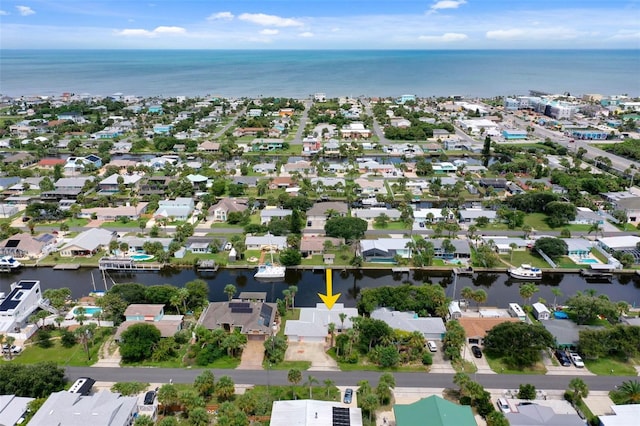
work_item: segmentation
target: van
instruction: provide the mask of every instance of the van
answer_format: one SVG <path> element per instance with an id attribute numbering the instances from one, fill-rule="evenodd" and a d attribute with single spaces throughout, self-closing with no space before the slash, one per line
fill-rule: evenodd
<path id="1" fill-rule="evenodd" d="M 497 405 L 499 409 L 502 413 L 510 413 L 511 411 L 508 403 L 505 398 L 498 398 L 497 403 Z"/>
<path id="2" fill-rule="evenodd" d="M 437 352 L 437 346 L 435 342 L 433 341 L 427 341 L 427 346 L 431 353 L 432 352 Z"/>

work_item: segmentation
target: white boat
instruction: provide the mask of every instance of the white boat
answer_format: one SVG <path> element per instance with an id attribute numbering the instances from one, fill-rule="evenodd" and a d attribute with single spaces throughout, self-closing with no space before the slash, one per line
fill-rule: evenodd
<path id="1" fill-rule="evenodd" d="M 285 276 L 286 267 L 274 265 L 270 263 L 258 265 L 258 270 L 254 276 L 254 278 L 259 279 L 275 279 L 284 278 Z"/>
<path id="2" fill-rule="evenodd" d="M 539 268 L 533 267 L 529 264 L 523 264 L 519 267 L 509 268 L 508 272 L 511 277 L 516 279 L 531 280 L 538 280 L 542 278 L 542 272 Z"/>
<path id="3" fill-rule="evenodd" d="M 16 269 L 20 267 L 21 265 L 22 264 L 11 256 L 3 256 L 1 257 L 0 258 L 0 269 Z"/>

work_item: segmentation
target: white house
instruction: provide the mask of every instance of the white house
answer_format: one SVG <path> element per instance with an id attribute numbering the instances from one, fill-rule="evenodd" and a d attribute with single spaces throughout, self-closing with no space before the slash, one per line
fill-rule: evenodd
<path id="1" fill-rule="evenodd" d="M 11 291 L 7 297 L 3 299 L 0 305 L 0 333 L 11 333 L 16 331 L 22 327 L 27 321 L 29 317 L 35 310 L 39 308 L 43 300 L 40 285 L 40 281 L 34 280 L 21 280 L 11 285 Z"/>
<path id="2" fill-rule="evenodd" d="M 442 318 L 438 317 L 418 317 L 415 312 L 407 312 L 393 311 L 385 307 L 374 310 L 371 314 L 371 318 L 384 321 L 393 329 L 397 329 L 409 332 L 419 331 L 426 340 L 441 340 L 444 336 L 446 329 Z"/>
<path id="3" fill-rule="evenodd" d="M 285 334 L 289 341 L 324 342 L 328 334 L 328 325 L 332 322 L 335 326 L 336 331 L 341 331 L 353 328 L 351 318 L 359 316 L 356 308 L 345 308 L 343 304 L 337 302 L 330 311 L 324 303 L 317 303 L 315 308 L 301 308 L 299 320 L 290 320 L 286 322 L 285 329 Z M 343 324 L 340 318 L 340 314 L 347 314 Z"/>

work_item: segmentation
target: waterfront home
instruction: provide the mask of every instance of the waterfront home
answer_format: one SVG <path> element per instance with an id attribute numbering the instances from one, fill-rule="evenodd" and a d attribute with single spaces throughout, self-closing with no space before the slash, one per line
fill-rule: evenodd
<path id="1" fill-rule="evenodd" d="M 484 244 L 488 244 L 492 241 L 492 247 L 500 254 L 509 254 L 513 248 L 513 250 L 525 250 L 534 246 L 535 241 L 531 239 L 515 238 L 511 237 L 499 236 L 482 236 L 480 238 Z M 513 244 L 515 247 L 511 248 Z"/>
<path id="2" fill-rule="evenodd" d="M 100 192 L 109 193 L 115 193 L 120 192 L 121 185 L 125 190 L 137 189 L 141 180 L 142 180 L 142 176 L 135 174 L 131 175 L 127 174 L 122 175 L 120 174 L 112 174 L 99 182 L 98 185 Z"/>
<path id="3" fill-rule="evenodd" d="M 2 159 L 2 163 L 5 165 L 15 164 L 19 164 L 21 168 L 28 167 L 36 162 L 36 157 L 29 153 L 19 152 L 14 154 L 8 155 Z"/>
<path id="4" fill-rule="evenodd" d="M 21 280 L 10 285 L 10 292 L 0 303 L 0 334 L 15 333 L 27 324 L 29 316 L 43 304 L 40 281 L 34 280 Z"/>
<path id="5" fill-rule="evenodd" d="M 640 262 L 640 253 L 637 248 L 640 241 L 640 237 L 636 236 L 629 235 L 625 236 L 605 237 L 598 238 L 598 244 L 601 248 L 610 253 L 620 252 L 624 253 L 626 252 L 632 254 L 634 257 L 636 262 Z"/>
<path id="6" fill-rule="evenodd" d="M 292 210 L 290 209 L 271 208 L 267 207 L 260 212 L 261 225 L 268 225 L 272 218 L 283 219 L 292 214 Z"/>
<path id="7" fill-rule="evenodd" d="M 324 343 L 328 335 L 328 325 L 332 322 L 335 326 L 335 332 L 341 332 L 353 328 L 352 318 L 359 316 L 356 308 L 345 308 L 343 303 L 337 303 L 329 310 L 324 303 L 317 303 L 314 308 L 304 307 L 300 308 L 299 320 L 288 320 L 285 325 L 284 333 L 289 342 L 309 342 Z M 343 324 L 340 318 L 340 314 L 347 314 Z"/>
<path id="8" fill-rule="evenodd" d="M 361 240 L 358 249 L 359 254 L 367 262 L 379 262 L 390 263 L 395 261 L 395 255 L 407 259 L 411 257 L 411 250 L 405 246 L 413 240 L 407 238 L 377 238 L 379 239 L 367 240 Z"/>
<path id="9" fill-rule="evenodd" d="M 393 409 L 396 426 L 413 426 L 424 423 L 416 419 L 430 419 L 429 424 L 441 426 L 478 426 L 472 411 L 468 405 L 459 405 L 444 399 L 437 395 L 433 395 L 429 397 L 421 399 L 411 404 L 394 404 Z"/>
<path id="10" fill-rule="evenodd" d="M 56 237 L 52 234 L 43 234 L 35 236 L 25 233 L 21 233 L 8 237 L 7 239 L 0 241 L 0 256 L 11 256 L 17 258 L 36 258 L 53 250 L 57 241 Z"/>
<path id="11" fill-rule="evenodd" d="M 255 152 L 273 151 L 275 150 L 282 149 L 284 141 L 283 139 L 258 138 L 255 138 L 251 143 L 251 150 Z"/>
<path id="12" fill-rule="evenodd" d="M 309 136 L 303 139 L 303 146 L 302 155 L 312 155 L 318 153 L 322 148 L 322 144 L 319 139 Z"/>
<path id="13" fill-rule="evenodd" d="M 370 317 L 384 322 L 389 325 L 392 329 L 405 331 L 410 333 L 416 331 L 420 332 L 426 340 L 442 340 L 446 331 L 442 318 L 438 317 L 420 317 L 414 312 L 404 312 L 392 310 L 385 307 L 375 309 L 371 314 Z"/>
<path id="14" fill-rule="evenodd" d="M 157 328 L 160 332 L 162 337 L 171 337 L 181 330 L 184 316 L 182 315 L 164 315 L 164 304 L 130 304 L 124 312 L 125 320 L 118 328 L 113 339 L 119 342 L 122 333 L 134 324 L 145 323 L 151 324 Z"/>
<path id="15" fill-rule="evenodd" d="M 541 321 L 545 320 L 545 321 L 550 319 L 551 314 L 549 310 L 546 306 L 545 304 L 538 302 L 533 304 L 532 305 L 533 311 L 532 311 L 534 316 L 537 320 Z"/>
<path id="16" fill-rule="evenodd" d="M 595 326 L 579 325 L 569 319 L 560 319 L 553 318 L 541 322 L 545 329 L 551 333 L 555 340 L 558 348 L 577 348 L 579 341 L 579 331 L 591 329 L 592 330 L 603 329 L 603 326 Z"/>
<path id="17" fill-rule="evenodd" d="M 248 204 L 247 199 L 235 198 L 222 198 L 215 204 L 211 206 L 208 210 L 208 219 L 214 222 L 227 222 L 229 213 L 236 212 L 244 212 L 248 208 Z"/>
<path id="18" fill-rule="evenodd" d="M 153 215 L 156 218 L 170 218 L 174 220 L 182 221 L 187 220 L 192 213 L 195 207 L 194 200 L 191 198 L 183 197 L 179 197 L 174 200 L 161 200 L 158 204 L 158 208 Z"/>
<path id="19" fill-rule="evenodd" d="M 113 207 L 104 207 L 88 208 L 82 209 L 79 215 L 80 218 L 85 218 L 90 219 L 94 218 L 98 220 L 112 222 L 120 220 L 120 218 L 126 218 L 130 221 L 137 221 L 140 217 L 141 214 L 145 213 L 148 203 L 146 202 L 140 202 L 134 206 L 128 205 Z"/>
<path id="20" fill-rule="evenodd" d="M 497 325 L 506 322 L 520 322 L 519 318 L 508 317 L 510 316 L 480 317 L 472 316 L 474 317 L 462 317 L 458 319 L 458 321 L 465 331 L 465 334 L 468 344 L 483 344 L 483 339 L 490 330 Z"/>
<path id="21" fill-rule="evenodd" d="M 43 158 L 35 165 L 39 168 L 47 170 L 52 170 L 58 165 L 63 167 L 65 163 L 66 165 L 66 160 L 58 158 Z"/>
<path id="22" fill-rule="evenodd" d="M 364 123 L 360 122 L 352 122 L 344 125 L 340 131 L 340 133 L 343 139 L 365 139 L 370 138 L 372 133 L 370 129 L 366 129 Z"/>
<path id="23" fill-rule="evenodd" d="M 269 180 L 269 189 L 271 190 L 282 189 L 290 188 L 294 186 L 294 182 L 292 178 L 290 177 L 276 177 Z"/>
<path id="24" fill-rule="evenodd" d="M 128 245 L 128 251 L 123 254 L 128 254 L 145 253 L 144 249 L 145 243 L 160 243 L 164 251 L 168 251 L 170 243 L 172 242 L 172 238 L 163 238 L 146 236 L 140 237 L 136 236 L 132 236 L 127 235 L 117 239 L 120 244 L 125 243 Z"/>
<path id="25" fill-rule="evenodd" d="M 329 241 L 332 247 L 338 247 L 344 244 L 344 239 L 338 238 L 318 236 L 310 236 L 306 235 L 301 238 L 300 245 L 300 251 L 303 257 L 307 257 L 315 255 L 323 255 L 325 251 L 325 246 Z"/>
<path id="26" fill-rule="evenodd" d="M 456 259 L 457 260 L 467 260 L 471 258 L 471 249 L 468 240 L 464 240 L 454 239 L 449 240 L 452 246 L 453 252 L 448 252 L 443 248 L 443 243 L 446 239 L 441 238 L 439 239 L 430 239 L 429 241 L 433 243 L 434 247 L 434 256 L 441 259 L 448 260 Z"/>
<path id="27" fill-rule="evenodd" d="M 110 242 L 116 238 L 117 233 L 109 230 L 98 228 L 92 228 L 82 232 L 72 239 L 59 249 L 60 256 L 65 257 L 70 257 L 81 256 L 86 257 L 95 255 L 99 250 L 108 249 Z"/>
<path id="28" fill-rule="evenodd" d="M 364 178 L 359 178 L 354 180 L 354 182 L 360 189 L 359 193 L 367 195 L 387 194 L 387 190 L 383 179 L 377 179 L 371 180 Z"/>
<path id="29" fill-rule="evenodd" d="M 338 401 L 328 401 L 310 400 L 282 400 L 273 402 L 271 416 L 269 422 L 270 426 L 292 426 L 292 419 L 296 419 L 296 424 L 303 425 L 340 425 L 363 426 L 362 414 L 362 410 L 356 407 L 345 405 Z"/>
<path id="30" fill-rule="evenodd" d="M 487 218 L 491 224 L 496 220 L 497 216 L 497 212 L 493 210 L 478 209 L 471 208 L 467 209 L 463 209 L 458 211 L 458 216 L 461 223 L 471 224 L 475 224 L 478 219 L 482 217 Z"/>
<path id="31" fill-rule="evenodd" d="M 224 238 L 222 244 L 217 240 L 212 237 L 189 237 L 185 243 L 185 247 L 186 251 L 193 253 L 200 254 L 204 254 L 212 252 L 212 247 L 214 247 L 218 250 L 222 250 L 224 246 Z"/>
<path id="32" fill-rule="evenodd" d="M 85 157 L 71 157 L 67 158 L 65 165 L 63 167 L 65 174 L 71 175 L 77 172 L 83 171 L 87 166 L 91 166 L 99 169 L 102 165 L 102 159 L 96 155 L 91 154 Z"/>
<path id="33" fill-rule="evenodd" d="M 251 340 L 264 341 L 274 333 L 274 328 L 277 310 L 277 305 L 274 303 L 268 303 L 261 301 L 239 301 L 233 300 L 230 302 L 211 302 L 201 315 L 197 323 L 210 330 L 222 329 L 228 332 L 236 330 L 245 335 Z"/>
<path id="34" fill-rule="evenodd" d="M 255 236 L 247 235 L 245 238 L 245 245 L 247 250 L 269 250 L 273 248 L 275 250 L 284 250 L 287 246 L 286 237 L 282 236 L 264 235 L 266 236 Z"/>

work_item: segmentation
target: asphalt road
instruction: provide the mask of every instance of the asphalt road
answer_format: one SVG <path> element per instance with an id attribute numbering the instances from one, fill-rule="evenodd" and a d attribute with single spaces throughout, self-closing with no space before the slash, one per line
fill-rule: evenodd
<path id="1" fill-rule="evenodd" d="M 632 377 L 612 376 L 526 375 L 470 374 L 472 378 L 488 389 L 517 389 L 520 384 L 531 383 L 538 389 L 549 390 L 562 390 L 567 388 L 570 380 L 575 377 L 581 377 L 591 390 L 609 391 L 626 380 L 638 380 L 637 376 Z M 90 377 L 98 381 L 116 382 L 125 381 L 138 381 L 150 383 L 167 383 L 171 380 L 175 383 L 191 383 L 204 370 L 198 369 L 134 368 L 66 367 L 67 378 L 72 381 L 80 377 Z M 288 385 L 287 370 L 211 370 L 216 377 L 230 376 L 236 384 Z M 425 387 L 444 388 L 453 386 L 453 374 L 414 373 L 394 373 L 397 387 Z M 359 381 L 368 380 L 374 387 L 381 373 L 368 371 L 337 372 L 305 371 L 303 377 L 312 375 L 321 383 L 327 379 L 333 380 L 337 386 L 356 386 Z"/>

